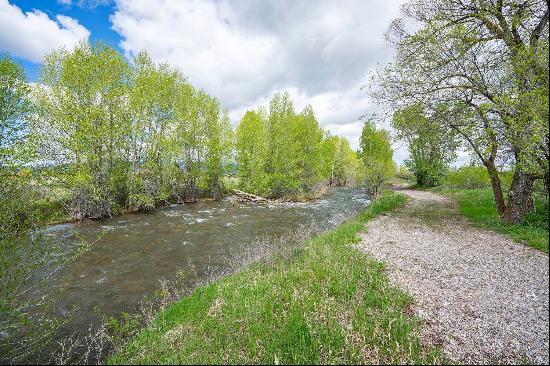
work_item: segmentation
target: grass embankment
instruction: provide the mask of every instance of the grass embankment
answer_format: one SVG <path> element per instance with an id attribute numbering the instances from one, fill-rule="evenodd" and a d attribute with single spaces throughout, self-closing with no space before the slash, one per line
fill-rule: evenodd
<path id="1" fill-rule="evenodd" d="M 158 315 L 152 326 L 140 332 L 127 346 L 106 360 L 111 364 L 140 363 L 261 364 L 288 363 L 437 363 L 441 352 L 421 346 L 418 337 L 420 324 L 409 309 L 413 301 L 409 295 L 390 285 L 382 264 L 364 255 L 353 247 L 366 222 L 380 214 L 401 206 L 407 200 L 402 194 L 386 193 L 353 219 L 347 221 L 334 230 L 311 239 L 287 256 L 278 256 L 254 265 L 243 271 L 196 290 Z"/>
<path id="2" fill-rule="evenodd" d="M 480 226 L 485 227 L 510 236 L 516 241 L 521 242 L 547 253 L 549 248 L 548 200 L 539 195 L 534 196 L 536 212 L 528 216 L 523 224 L 517 225 L 505 224 L 500 221 L 498 212 L 496 208 L 491 188 L 477 189 L 459 189 L 435 188 L 434 191 L 449 194 L 456 199 L 460 213 L 470 219 L 474 223 Z"/>

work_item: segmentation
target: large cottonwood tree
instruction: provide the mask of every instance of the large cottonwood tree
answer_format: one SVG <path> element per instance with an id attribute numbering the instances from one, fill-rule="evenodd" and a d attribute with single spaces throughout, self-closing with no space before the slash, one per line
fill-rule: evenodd
<path id="1" fill-rule="evenodd" d="M 472 151 L 486 167 L 491 179 L 496 205 L 504 222 L 522 222 L 526 214 L 535 210 L 531 195 L 534 180 L 548 177 L 548 2 L 533 0 L 486 0 L 472 1 L 450 0 L 413 0 L 403 6 L 403 18 L 394 21 L 388 32 L 388 38 L 397 48 L 396 60 L 380 73 L 373 95 L 396 109 L 419 103 L 433 113 L 438 113 L 438 106 L 442 104 L 449 106 L 437 120 L 459 133 Z M 499 163 L 513 167 L 514 174 L 507 202 L 498 173 Z"/>

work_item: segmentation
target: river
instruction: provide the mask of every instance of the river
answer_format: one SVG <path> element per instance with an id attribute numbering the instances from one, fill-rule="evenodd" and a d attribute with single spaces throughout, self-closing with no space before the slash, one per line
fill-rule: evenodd
<path id="1" fill-rule="evenodd" d="M 130 214 L 97 221 L 89 220 L 84 222 L 58 225 L 49 228 L 47 234 L 67 253 L 71 253 L 77 245 L 83 241 L 93 243 L 87 251 L 53 275 L 45 289 L 41 289 L 40 297 L 53 300 L 55 314 L 63 316 L 71 314 L 71 320 L 55 335 L 54 342 L 70 334 L 85 334 L 92 323 L 97 325 L 101 318 L 92 310 L 97 307 L 101 313 L 111 316 L 119 316 L 122 312 L 135 312 L 141 299 L 159 289 L 161 279 L 172 279 L 179 270 L 188 273 L 193 272 L 196 278 L 205 280 L 214 274 L 230 270 L 242 255 L 243 262 L 259 246 L 305 227 L 314 227 L 318 230 L 328 230 L 364 208 L 369 202 L 364 192 L 353 188 L 332 188 L 324 198 L 315 201 L 300 203 L 242 203 L 226 200 L 177 205 L 144 213 Z"/>

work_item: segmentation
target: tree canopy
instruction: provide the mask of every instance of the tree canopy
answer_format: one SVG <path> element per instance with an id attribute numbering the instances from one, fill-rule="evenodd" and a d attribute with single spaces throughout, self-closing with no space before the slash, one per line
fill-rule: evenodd
<path id="1" fill-rule="evenodd" d="M 521 222 L 527 213 L 534 209 L 531 194 L 534 179 L 548 178 L 548 1 L 497 0 L 493 1 L 467 2 L 451 0 L 413 0 L 404 5 L 402 18 L 394 21 L 388 32 L 388 39 L 397 47 L 396 59 L 379 74 L 377 86 L 372 95 L 396 109 L 402 109 L 411 105 L 421 104 L 430 114 L 438 114 L 437 122 L 442 126 L 454 129 L 487 169 L 491 178 L 496 203 L 504 221 Z M 498 167 L 504 164 L 513 167 L 515 173 L 507 203 L 504 197 L 503 188 L 498 176 Z M 440 105 L 448 106 L 441 111 Z"/>
<path id="2" fill-rule="evenodd" d="M 381 188 L 386 182 L 395 172 L 396 168 L 393 159 L 393 151 L 391 147 L 390 139 L 388 131 L 383 129 L 377 129 L 372 121 L 366 121 L 363 128 L 360 140 L 360 156 L 363 163 L 363 179 L 367 189 L 371 194 L 376 195 L 380 192 Z"/>
<path id="3" fill-rule="evenodd" d="M 458 144 L 455 132 L 444 124 L 440 123 L 435 119 L 439 118 L 440 113 L 435 113 L 428 117 L 422 106 L 418 104 L 409 106 L 394 113 L 391 125 L 397 133 L 397 138 L 407 143 L 410 155 L 405 161 L 405 165 L 415 176 L 417 184 L 421 186 L 435 186 L 440 183 L 450 163 L 454 161 Z"/>
<path id="4" fill-rule="evenodd" d="M 248 111 L 238 125 L 236 142 L 239 183 L 242 189 L 258 194 L 274 197 L 300 195 L 313 189 L 317 184 L 344 185 L 354 182 L 356 156 L 345 139 L 331 136 L 320 128 L 312 108 L 307 105 L 301 113 L 296 113 L 288 93 L 276 93 L 271 100 L 268 112 L 261 107 L 256 111 Z"/>

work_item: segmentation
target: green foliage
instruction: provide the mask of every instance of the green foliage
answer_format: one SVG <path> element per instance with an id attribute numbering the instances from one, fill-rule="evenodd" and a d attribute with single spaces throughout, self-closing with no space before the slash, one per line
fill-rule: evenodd
<path id="1" fill-rule="evenodd" d="M 414 179 L 414 177 L 413 175 L 406 166 L 402 165 L 399 165 L 396 170 L 396 174 L 395 172 L 396 177 L 397 177 L 406 181 L 408 181 Z"/>
<path id="2" fill-rule="evenodd" d="M 405 164 L 415 176 L 417 185 L 427 187 L 432 187 L 438 185 L 443 177 L 449 165 L 456 157 L 455 151 L 458 144 L 454 132 L 435 120 L 440 113 L 443 113 L 440 106 L 438 113 L 427 117 L 421 105 L 412 105 L 394 113 L 392 122 L 392 126 L 397 132 L 397 136 L 399 139 L 407 142 L 410 154 L 410 158 L 405 161 Z"/>
<path id="3" fill-rule="evenodd" d="M 268 136 L 267 151 L 266 171 L 269 177 L 269 183 L 270 195 L 274 197 L 279 197 L 286 195 L 299 193 L 300 187 L 299 175 L 297 161 L 292 154 L 295 147 L 291 142 L 291 127 L 292 121 L 295 117 L 295 114 L 292 102 L 288 93 L 281 94 L 276 93 L 270 102 L 269 113 L 267 121 L 267 132 Z"/>
<path id="4" fill-rule="evenodd" d="M 291 143 L 290 147 L 294 158 L 299 179 L 301 183 L 300 191 L 308 191 L 317 183 L 322 179 L 320 174 L 321 166 L 321 144 L 323 137 L 323 131 L 319 126 L 311 106 L 306 106 L 302 112 L 294 117 L 291 121 Z"/>
<path id="5" fill-rule="evenodd" d="M 443 183 L 446 187 L 470 189 L 487 188 L 491 186 L 491 181 L 486 169 L 481 166 L 464 166 L 457 169 L 450 170 L 446 175 Z"/>
<path id="6" fill-rule="evenodd" d="M 344 138 L 327 134 L 327 136 L 323 139 L 321 147 L 323 159 L 322 162 L 322 177 L 329 177 L 329 185 L 340 186 L 356 183 L 359 177 L 360 162 L 357 156 L 357 153 L 350 148 L 348 141 Z"/>
<path id="7" fill-rule="evenodd" d="M 237 127 L 236 140 L 239 182 L 240 188 L 248 192 L 271 197 L 296 196 L 310 191 L 318 184 L 324 182 L 337 185 L 345 185 L 353 182 L 356 166 L 356 156 L 345 139 L 328 136 L 319 126 L 311 107 L 307 106 L 300 114 L 295 113 L 288 93 L 275 94 L 271 101 L 268 114 L 262 109 L 247 112 Z"/>
<path id="8" fill-rule="evenodd" d="M 193 88 L 178 71 L 165 64 L 155 65 L 144 51 L 138 54 L 133 65 L 128 64 L 122 55 L 107 45 L 100 43 L 92 44 L 82 43 L 71 52 L 63 50 L 55 51 L 45 58 L 41 72 L 42 86 L 36 87 L 34 93 L 37 109 L 33 125 L 39 153 L 39 160 L 57 168 L 51 169 L 50 190 L 60 188 L 67 193 L 64 202 L 67 211 L 73 218 L 104 217 L 124 211 L 146 210 L 173 201 L 194 201 L 201 197 L 221 198 L 225 191 L 223 181 L 231 156 L 233 135 L 227 113 L 221 109 L 217 100 Z"/>
<path id="9" fill-rule="evenodd" d="M 108 46 L 100 43 L 90 46 L 86 43 L 82 43 L 70 53 L 64 50 L 56 51 L 46 56 L 41 71 L 42 85 L 36 87 L 34 91 L 37 109 L 34 119 L 34 131 L 38 144 L 39 159 L 55 164 L 64 164 L 64 169 L 59 170 L 56 177 L 71 194 L 67 203 L 68 212 L 75 218 L 100 217 L 111 215 L 115 206 L 117 172 L 121 171 L 124 163 L 121 156 L 122 144 L 127 127 L 128 120 L 125 95 L 128 88 L 129 66 L 120 54 Z"/>
<path id="10" fill-rule="evenodd" d="M 548 40 L 548 3 L 541 1 L 519 3 L 515 0 L 468 2 L 444 0 L 411 1 L 402 8 L 404 18 L 392 23 L 387 35 L 397 47 L 396 59 L 379 74 L 379 86 L 372 95 L 397 110 L 418 104 L 437 117 L 434 121 L 445 130 L 453 129 L 472 153 L 486 168 L 491 179 L 498 209 L 503 221 L 519 223 L 534 209 L 532 198 L 534 180 L 545 179 L 547 190 L 550 179 L 548 164 L 549 159 L 548 86 L 549 75 Z M 502 186 L 496 166 L 505 163 L 512 167 L 514 176 L 509 187 Z M 416 25 L 412 34 L 407 27 L 409 22 Z M 514 192 L 506 200 L 503 194 L 505 190 Z"/>
<path id="11" fill-rule="evenodd" d="M 403 205 L 406 199 L 402 194 L 389 193 L 383 195 L 360 214 L 334 230 L 311 239 L 290 256 L 278 256 L 267 262 L 256 264 L 243 271 L 196 290 L 158 315 L 152 326 L 142 331 L 125 348 L 118 351 L 107 360 L 107 364 L 162 363 L 225 364 L 295 364 L 436 363 L 441 362 L 439 351 L 422 346 L 417 336 L 419 323 L 409 310 L 413 300 L 409 296 L 390 285 L 382 264 L 367 257 L 352 246 L 367 221 L 380 214 Z"/>
<path id="12" fill-rule="evenodd" d="M 237 128 L 236 137 L 237 156 L 239 164 L 238 167 L 238 175 L 241 188 L 246 191 L 266 196 L 269 192 L 268 184 L 269 180 L 266 170 L 267 152 L 267 119 L 264 111 L 260 108 L 257 112 L 253 111 L 247 111 Z"/>
<path id="13" fill-rule="evenodd" d="M 28 127 L 26 123 L 26 117 L 30 111 L 29 88 L 24 70 L 21 65 L 16 63 L 7 55 L 0 55 L 0 169 L 6 169 L 10 166 L 18 164 L 25 160 L 25 156 L 21 156 L 22 150 L 21 142 L 27 142 Z"/>
<path id="14" fill-rule="evenodd" d="M 362 178 L 367 189 L 372 195 L 376 195 L 381 192 L 383 186 L 395 173 L 396 167 L 393 161 L 393 151 L 390 144 L 389 135 L 387 131 L 383 129 L 377 130 L 372 122 L 367 121 L 363 128 L 360 140 L 360 156 L 363 163 Z"/>
<path id="15" fill-rule="evenodd" d="M 477 165 L 469 165 L 453 169 L 450 170 L 446 173 L 441 185 L 445 187 L 452 188 L 472 189 L 491 188 L 491 180 L 485 167 Z M 500 171 L 498 174 L 501 181 L 505 187 L 509 187 L 511 183 L 513 172 L 509 170 L 505 171 Z"/>

